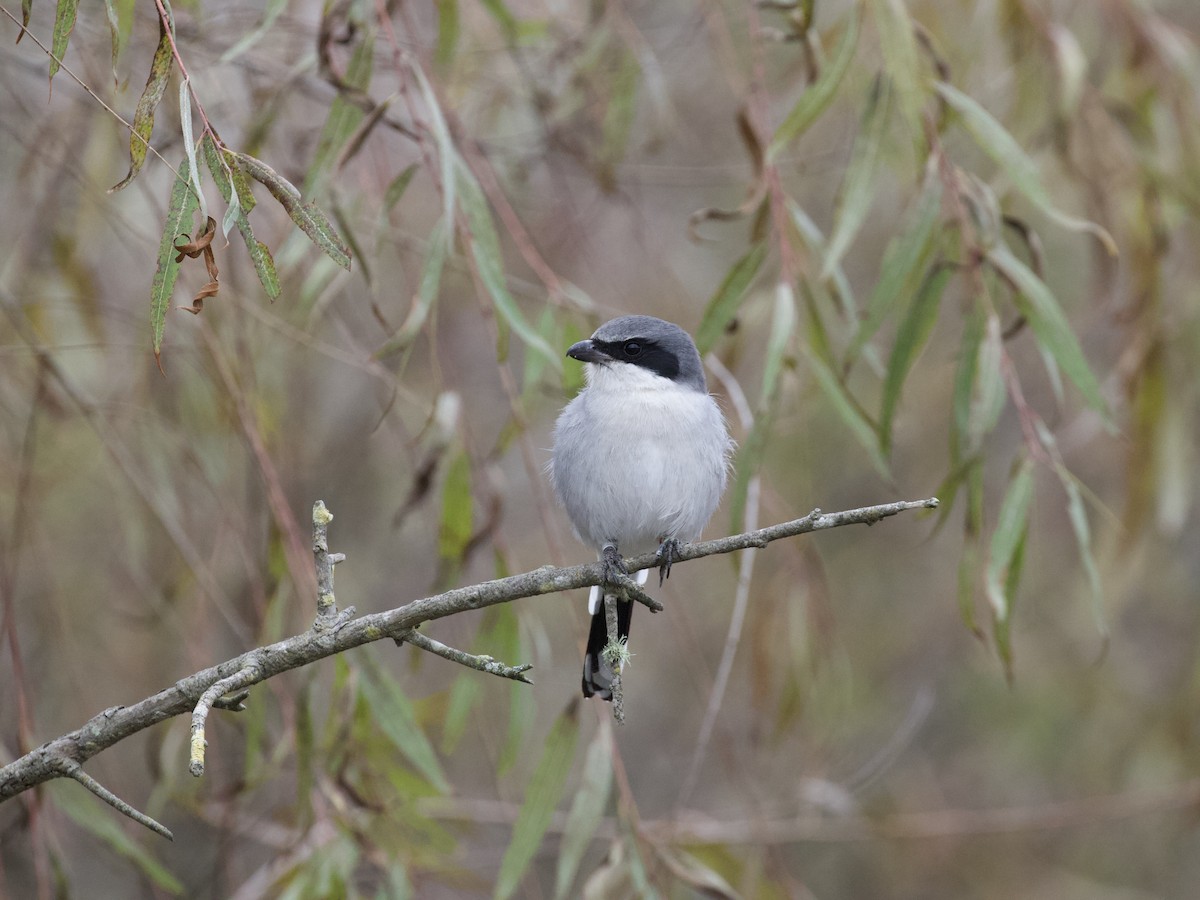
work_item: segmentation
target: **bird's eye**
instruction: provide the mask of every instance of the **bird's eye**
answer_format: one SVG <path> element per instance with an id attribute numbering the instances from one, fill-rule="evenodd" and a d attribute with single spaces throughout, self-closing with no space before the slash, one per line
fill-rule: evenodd
<path id="1" fill-rule="evenodd" d="M 637 341 L 628 341 L 624 344 L 623 349 L 624 353 L 627 358 L 635 358 L 642 354 L 642 345 Z"/>

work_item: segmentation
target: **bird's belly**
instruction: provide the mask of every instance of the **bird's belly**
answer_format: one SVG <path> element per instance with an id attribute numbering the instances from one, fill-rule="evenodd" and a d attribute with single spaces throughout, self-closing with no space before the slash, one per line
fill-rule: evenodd
<path id="1" fill-rule="evenodd" d="M 662 418 L 628 418 L 606 431 L 600 445 L 592 447 L 590 470 L 573 473 L 573 483 L 585 485 L 580 498 L 587 506 L 571 516 L 585 539 L 597 546 L 614 541 L 625 556 L 654 550 L 664 538 L 695 539 L 710 515 L 720 492 L 724 462 L 719 450 L 699 445 L 685 429 L 661 427 Z"/>

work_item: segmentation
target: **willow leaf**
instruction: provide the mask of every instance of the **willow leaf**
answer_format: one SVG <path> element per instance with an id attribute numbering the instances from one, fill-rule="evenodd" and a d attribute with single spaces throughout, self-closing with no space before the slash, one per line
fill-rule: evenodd
<path id="1" fill-rule="evenodd" d="M 1029 323 L 1040 346 L 1048 352 L 1079 390 L 1087 404 L 1109 421 L 1108 405 L 1104 399 L 1098 382 L 1060 305 L 1047 285 L 1003 244 L 997 244 L 988 250 L 987 259 L 1015 288 L 1015 302 Z"/>
<path id="2" fill-rule="evenodd" d="M 60 0 L 57 4 L 52 36 L 51 56 L 49 70 L 49 77 L 51 81 L 59 69 L 68 46 L 70 36 L 75 26 L 77 15 L 78 0 Z"/>
<path id="3" fill-rule="evenodd" d="M 179 173 L 172 188 L 166 221 L 163 228 L 152 287 L 151 321 L 153 334 L 153 348 L 156 359 L 160 356 L 166 316 L 179 271 L 178 254 L 175 245 L 177 237 L 190 231 L 192 220 L 198 205 L 197 199 L 191 187 L 189 166 L 185 156 L 179 167 Z"/>
<path id="4" fill-rule="evenodd" d="M 313 203 L 304 203 L 298 189 L 265 163 L 248 154 L 235 153 L 237 160 L 251 178 L 262 183 L 285 210 L 294 223 L 335 263 L 348 271 L 351 267 L 352 258 L 349 249 L 322 211 Z"/>
<path id="5" fill-rule="evenodd" d="M 1064 213 L 1055 206 L 1041 180 L 1037 164 L 1025 152 L 1013 136 L 975 99 L 944 82 L 938 82 L 936 88 L 941 97 L 959 114 L 966 129 L 980 148 L 997 163 L 1016 189 L 1049 218 L 1069 230 L 1091 234 L 1099 240 L 1109 254 L 1115 256 L 1118 252 L 1115 242 L 1107 230 L 1095 223 Z"/>
<path id="6" fill-rule="evenodd" d="M 579 730 L 577 702 L 573 702 L 555 723 L 546 739 L 542 755 L 527 788 L 524 801 L 513 825 L 511 841 L 502 859 L 493 894 L 495 900 L 506 900 L 515 893 L 541 843 L 562 793 L 573 761 Z"/>
<path id="7" fill-rule="evenodd" d="M 773 160 L 784 147 L 801 134 L 822 114 L 832 101 L 852 61 L 857 43 L 860 28 L 859 17 L 855 10 L 848 15 L 846 26 L 832 59 L 825 66 L 817 80 L 809 85 L 778 128 L 768 147 L 766 157 L 768 161 Z"/>
<path id="8" fill-rule="evenodd" d="M 707 353 L 715 344 L 735 316 L 748 289 L 766 257 L 766 245 L 760 242 L 755 245 L 733 265 L 707 305 L 696 335 L 696 344 L 701 355 Z"/>
<path id="9" fill-rule="evenodd" d="M 160 38 L 152 60 L 149 74 L 141 96 L 136 107 L 130 139 L 130 167 L 124 179 L 109 190 L 110 193 L 120 191 L 131 183 L 144 165 L 155 120 L 155 112 L 165 93 L 174 61 L 171 46 L 171 37 L 160 18 Z"/>
<path id="10" fill-rule="evenodd" d="M 888 78 L 876 77 L 862 119 L 859 133 L 855 140 L 835 205 L 835 222 L 819 277 L 823 281 L 830 278 L 864 222 L 875 194 L 874 183 L 877 172 L 891 104 L 892 87 Z"/>

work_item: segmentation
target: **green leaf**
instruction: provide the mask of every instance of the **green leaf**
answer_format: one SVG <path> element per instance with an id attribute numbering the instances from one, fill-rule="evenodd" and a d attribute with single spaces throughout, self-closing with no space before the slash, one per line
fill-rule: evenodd
<path id="1" fill-rule="evenodd" d="M 127 42 L 132 27 L 134 0 L 105 0 L 106 17 L 109 25 L 111 45 L 111 61 L 115 83 L 119 80 L 116 71 L 117 64 Z"/>
<path id="2" fill-rule="evenodd" d="M 470 459 L 466 452 L 460 450 L 452 459 L 448 468 L 442 492 L 442 506 L 438 540 L 439 555 L 443 561 L 454 563 L 458 562 L 472 534 L 472 499 Z"/>
<path id="3" fill-rule="evenodd" d="M 537 709 L 533 699 L 533 693 L 523 687 L 516 681 L 507 682 L 510 706 L 505 741 L 496 763 L 497 774 L 505 774 L 528 752 L 528 734 L 534 722 Z M 505 604 L 502 610 L 498 612 L 489 636 L 489 644 L 495 651 L 484 651 L 500 659 L 522 659 L 528 657 L 522 642 L 519 616 L 512 604 Z"/>
<path id="4" fill-rule="evenodd" d="M 765 406 L 761 405 L 756 411 L 751 429 L 739 446 L 734 458 L 734 469 L 729 494 L 730 530 L 735 533 L 745 529 L 745 509 L 750 482 L 762 466 L 768 440 L 774 429 L 778 405 L 775 398 L 771 398 Z"/>
<path id="5" fill-rule="evenodd" d="M 967 507 L 964 519 L 964 544 L 958 567 L 957 591 L 960 614 L 965 624 L 978 638 L 983 639 L 983 633 L 977 622 L 975 612 L 975 587 L 981 554 L 981 538 L 984 524 L 983 517 L 983 469 L 981 456 L 968 463 L 963 477 L 967 487 Z"/>
<path id="6" fill-rule="evenodd" d="M 555 885 L 555 898 L 567 897 L 578 870 L 580 863 L 600 824 L 607 806 L 612 787 L 611 726 L 605 719 L 594 736 L 585 756 L 580 785 L 571 804 L 559 849 Z"/>
<path id="7" fill-rule="evenodd" d="M 273 300 L 281 294 L 281 288 L 273 257 L 268 247 L 256 238 L 247 216 L 253 205 L 253 196 L 234 154 L 227 150 L 218 150 L 210 134 L 205 134 L 200 142 L 206 165 L 222 197 L 229 206 L 222 223 L 227 235 L 227 220 L 232 218 L 242 237 L 260 282 Z"/>
<path id="8" fill-rule="evenodd" d="M 1010 480 L 990 542 L 988 558 L 985 574 L 985 589 L 996 623 L 1007 627 L 1010 617 L 1014 585 L 1009 575 L 1016 562 L 1019 575 L 1019 554 L 1028 525 L 1029 512 L 1033 491 L 1033 467 L 1030 459 L 1023 459 Z"/>
<path id="9" fill-rule="evenodd" d="M 117 821 L 118 815 L 112 808 L 90 797 L 85 789 L 75 781 L 57 780 L 44 785 L 53 798 L 55 806 L 81 827 L 105 843 L 114 851 L 134 864 L 140 872 L 160 889 L 177 896 L 184 892 L 184 886 L 175 876 L 140 845 L 129 838 Z"/>
<path id="10" fill-rule="evenodd" d="M 519 22 L 502 0 L 481 0 L 482 5 L 501 27 L 506 39 L 513 40 L 519 31 Z"/>
<path id="11" fill-rule="evenodd" d="M 895 85 L 900 110 L 911 132 L 918 137 L 923 136 L 922 113 L 925 91 L 921 82 L 920 57 L 915 36 L 913 23 L 903 0 L 872 0 L 871 6 L 880 40 L 886 71 Z"/>
<path id="12" fill-rule="evenodd" d="M 997 163 L 1016 189 L 1048 217 L 1061 226 L 1073 231 L 1089 233 L 1098 239 L 1110 255 L 1116 256 L 1118 251 L 1114 240 L 1104 228 L 1095 223 L 1065 214 L 1056 208 L 1041 181 L 1037 164 L 1027 155 L 1012 135 L 973 98 L 944 82 L 937 82 L 936 87 L 939 94 L 961 117 L 965 127 L 980 148 Z"/>
<path id="13" fill-rule="evenodd" d="M 831 234 L 819 277 L 821 281 L 827 280 L 833 273 L 863 224 L 875 195 L 874 183 L 877 172 L 891 104 L 891 82 L 883 77 L 877 77 L 873 83 L 863 115 L 859 133 L 856 137 L 835 204 L 835 224 Z"/>
<path id="14" fill-rule="evenodd" d="M 802 133 L 822 114 L 832 101 L 852 61 L 859 33 L 860 24 L 857 11 L 853 11 L 848 15 L 845 29 L 831 60 L 826 64 L 817 80 L 809 85 L 777 130 L 768 147 L 766 155 L 767 162 L 771 161 L 793 140 Z"/>
<path id="15" fill-rule="evenodd" d="M 793 337 L 796 327 L 796 303 L 793 287 L 789 284 L 780 280 L 776 286 L 771 328 L 767 343 L 760 400 L 760 407 L 775 395 L 784 358 Z"/>
<path id="16" fill-rule="evenodd" d="M 972 309 L 965 322 L 959 350 L 959 362 L 956 374 L 952 404 L 955 428 L 959 449 L 964 454 L 969 455 L 970 444 L 969 429 L 971 404 L 978 372 L 979 349 L 983 338 L 987 320 L 981 309 Z"/>
<path id="17" fill-rule="evenodd" d="M 696 332 L 696 345 L 702 356 L 711 350 L 737 313 L 741 303 L 765 259 L 767 251 L 765 243 L 755 243 L 731 268 L 707 305 L 699 327 Z"/>
<path id="18" fill-rule="evenodd" d="M 764 364 L 763 380 L 754 420 L 750 433 L 736 455 L 733 482 L 730 493 L 730 504 L 732 527 L 736 532 L 743 526 L 744 509 L 750 481 L 761 466 L 777 407 L 779 380 L 785 358 L 793 340 L 797 324 L 795 295 L 792 286 L 782 281 L 776 284 L 771 326 Z"/>
<path id="19" fill-rule="evenodd" d="M 419 724 L 411 702 L 392 678 L 369 657 L 364 657 L 369 660 L 359 686 L 360 692 L 371 708 L 374 722 L 379 729 L 422 775 L 441 793 L 449 793 L 451 789 L 434 749 Z"/>
<path id="20" fill-rule="evenodd" d="M 816 381 L 838 417 L 865 450 L 876 469 L 885 480 L 891 479 L 886 459 L 881 455 L 876 429 L 849 394 L 844 386 L 830 368 L 814 354 L 808 354 L 808 365 Z"/>
<path id="21" fill-rule="evenodd" d="M 436 5 L 438 16 L 438 30 L 434 56 L 435 64 L 440 67 L 447 67 L 454 58 L 460 34 L 460 18 L 457 0 L 436 0 Z"/>
<path id="22" fill-rule="evenodd" d="M 51 81 L 60 68 L 60 62 L 63 58 L 67 49 L 70 36 L 76 24 L 78 0 L 58 0 L 52 36 L 51 58 L 49 68 L 49 77 Z"/>
<path id="23" fill-rule="evenodd" d="M 165 319 L 179 271 L 178 254 L 175 245 L 177 236 L 190 232 L 194 214 L 199 204 L 191 186 L 189 166 L 186 157 L 181 163 L 171 194 L 166 221 L 163 228 L 152 287 L 151 321 L 153 333 L 153 348 L 156 359 L 160 357 L 162 340 L 165 328 Z"/>
<path id="24" fill-rule="evenodd" d="M 960 449 L 965 456 L 972 456 L 979 452 L 985 438 L 995 425 L 1005 405 L 1006 395 L 1001 362 L 1003 352 L 1001 332 L 998 319 L 993 315 L 980 315 L 969 320 L 968 333 L 964 335 L 963 349 L 955 392 L 955 419 L 960 439 Z"/>
<path id="25" fill-rule="evenodd" d="M 155 120 L 155 112 L 165 93 L 174 62 L 171 46 L 171 36 L 160 19 L 160 39 L 153 57 L 148 77 L 134 114 L 130 139 L 130 167 L 126 176 L 121 182 L 109 189 L 110 193 L 120 191 L 131 183 L 144 165 Z"/>
<path id="26" fill-rule="evenodd" d="M 295 224 L 335 263 L 348 271 L 352 268 L 350 252 L 325 215 L 314 203 L 303 203 L 299 190 L 265 163 L 248 154 L 237 152 L 235 157 L 248 175 L 263 184 L 281 205 Z"/>
<path id="27" fill-rule="evenodd" d="M 1068 502 L 1067 509 L 1087 583 L 1091 609 L 1098 632 L 1107 639 L 1108 633 L 1104 612 L 1104 595 L 1097 565 L 1092 551 L 1090 527 L 1078 480 L 1061 461 L 1056 459 L 1055 471 L 1067 495 Z M 1044 432 L 1043 443 L 1050 436 Z"/>
<path id="28" fill-rule="evenodd" d="M 429 117 L 429 126 L 438 151 L 439 176 L 443 205 L 443 215 L 446 222 L 451 225 L 455 222 L 458 180 L 456 170 L 460 162 L 459 157 L 435 91 L 416 62 L 410 62 L 410 66 L 427 109 Z M 473 182 L 473 178 L 468 173 L 466 179 Z"/>
<path id="29" fill-rule="evenodd" d="M 312 197 L 322 191 L 341 149 L 358 127 L 366 114 L 362 108 L 352 103 L 339 93 L 331 102 L 326 120 L 319 137 L 313 159 L 309 166 L 302 190 L 303 196 Z M 367 31 L 363 40 L 355 49 L 347 66 L 343 80 L 349 87 L 364 90 L 369 86 L 373 65 L 375 40 L 373 31 Z"/>
<path id="30" fill-rule="evenodd" d="M 442 724 L 441 747 L 443 754 L 449 755 L 454 752 L 465 731 L 469 716 L 483 694 L 482 681 L 474 671 L 464 671 L 456 679 L 450 690 L 446 711 Z"/>
<path id="31" fill-rule="evenodd" d="M 953 272 L 949 267 L 939 266 L 928 274 L 897 331 L 885 378 L 879 427 L 880 452 L 886 456 L 891 451 L 893 417 L 903 387 L 911 367 L 929 339 L 938 316 L 941 296 Z"/>
<path id="32" fill-rule="evenodd" d="M 610 61 L 606 74 L 609 90 L 601 128 L 601 140 L 596 155 L 600 164 L 602 183 L 611 183 L 613 169 L 624 157 L 630 133 L 636 116 L 638 91 L 641 85 L 641 70 L 635 55 L 621 52 L 619 60 Z"/>
<path id="33" fill-rule="evenodd" d="M 678 881 L 692 889 L 697 895 L 714 900 L 738 900 L 742 896 L 731 887 L 725 878 L 694 855 L 683 850 L 660 843 L 653 848 L 658 859 Z"/>
<path id="34" fill-rule="evenodd" d="M 507 285 L 499 241 L 485 197 L 471 173 L 460 163 L 459 170 L 459 193 L 467 224 L 465 239 L 481 280 L 503 319 L 525 344 L 543 355 L 557 373 L 563 368 L 559 353 L 549 346 L 541 335 L 523 316 Z"/>
<path id="35" fill-rule="evenodd" d="M 221 55 L 219 62 L 223 64 L 232 62 L 256 44 L 269 33 L 277 20 L 287 7 L 289 0 L 268 0 L 262 20 L 257 27 L 246 33 L 232 46 Z"/>
<path id="36" fill-rule="evenodd" d="M 496 900 L 506 900 L 514 894 L 540 845 L 563 791 L 573 760 L 578 737 L 578 700 L 574 700 L 555 723 L 546 739 L 542 755 L 527 788 L 524 801 L 513 826 L 512 838 L 501 862 L 493 895 Z"/>
<path id="37" fill-rule="evenodd" d="M 445 262 L 450 246 L 450 239 L 445 220 L 440 218 L 431 232 L 416 297 L 405 320 L 395 335 L 375 353 L 377 358 L 407 347 L 420 332 L 438 295 Z"/>
<path id="38" fill-rule="evenodd" d="M 846 321 L 857 322 L 858 318 L 855 296 L 842 267 L 839 263 L 832 268 L 830 281 L 812 286 L 815 291 L 829 291 Z M 820 229 L 808 214 L 789 197 L 787 205 L 791 222 L 809 251 L 817 258 L 825 258 L 827 243 Z"/>
<path id="39" fill-rule="evenodd" d="M 1061 307 L 1047 285 L 1003 244 L 997 244 L 987 252 L 988 261 L 1016 288 L 1015 302 L 1029 323 L 1039 343 L 1054 359 L 1079 390 L 1085 401 L 1109 423 L 1110 417 L 1108 406 L 1102 395 L 1099 384 L 1086 360 L 1076 337 Z"/>
<path id="40" fill-rule="evenodd" d="M 890 241 L 883 257 L 878 280 L 867 302 L 864 317 L 846 353 L 844 364 L 848 365 L 857 359 L 866 343 L 874 336 L 890 311 L 907 296 L 916 290 L 936 241 L 936 226 L 940 218 L 942 190 L 941 180 L 931 168 L 926 174 L 924 186 L 911 216 L 911 222 L 905 230 Z"/>
<path id="41" fill-rule="evenodd" d="M 296 805 L 301 823 L 311 823 L 313 818 L 313 797 L 315 793 L 315 783 L 314 726 L 312 708 L 312 682 L 310 678 L 303 683 L 295 698 L 295 753 Z"/>

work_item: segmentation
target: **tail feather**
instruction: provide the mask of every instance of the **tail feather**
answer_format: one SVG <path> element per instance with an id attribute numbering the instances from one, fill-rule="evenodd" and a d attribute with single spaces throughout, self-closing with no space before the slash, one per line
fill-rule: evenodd
<path id="1" fill-rule="evenodd" d="M 599 602 L 593 612 L 583 666 L 582 683 L 583 696 L 587 698 L 595 696 L 603 700 L 611 701 L 612 697 L 611 685 L 615 674 L 611 666 L 603 656 L 603 651 L 608 643 L 608 636 L 604 602 Z M 618 636 L 622 641 L 627 640 L 630 630 L 633 602 L 617 600 L 617 614 Z"/>

